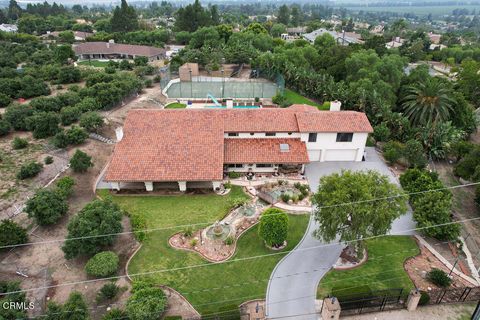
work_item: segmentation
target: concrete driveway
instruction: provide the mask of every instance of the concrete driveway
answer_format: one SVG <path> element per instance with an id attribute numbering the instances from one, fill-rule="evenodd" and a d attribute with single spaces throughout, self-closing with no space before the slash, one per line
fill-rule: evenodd
<path id="1" fill-rule="evenodd" d="M 303 238 L 296 248 L 279 262 L 272 273 L 267 290 L 266 303 L 266 310 L 267 318 L 281 317 L 291 319 L 311 320 L 319 318 L 315 312 L 315 300 L 318 283 L 325 274 L 337 261 L 343 247 L 340 243 L 327 244 L 314 238 L 312 234 L 317 225 L 312 216 L 305 234 Z M 346 169 L 355 171 L 362 170 L 375 170 L 388 176 L 392 183 L 399 184 L 396 178 L 373 148 L 366 148 L 366 162 L 318 162 L 307 165 L 306 172 L 312 191 L 317 191 L 320 177 Z M 393 222 L 391 233 L 398 234 L 413 234 L 413 231 L 404 231 L 415 228 L 410 209 L 408 213 Z"/>

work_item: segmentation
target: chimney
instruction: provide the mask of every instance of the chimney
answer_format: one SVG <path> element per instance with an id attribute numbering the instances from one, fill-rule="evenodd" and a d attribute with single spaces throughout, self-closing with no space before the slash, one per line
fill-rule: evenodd
<path id="1" fill-rule="evenodd" d="M 122 140 L 123 136 L 123 128 L 121 127 L 117 127 L 115 130 L 116 138 L 117 142 L 120 142 Z"/>
<path id="2" fill-rule="evenodd" d="M 331 101 L 330 104 L 330 111 L 340 111 L 341 109 L 341 107 L 342 103 L 340 101 L 336 100 L 335 101 Z"/>

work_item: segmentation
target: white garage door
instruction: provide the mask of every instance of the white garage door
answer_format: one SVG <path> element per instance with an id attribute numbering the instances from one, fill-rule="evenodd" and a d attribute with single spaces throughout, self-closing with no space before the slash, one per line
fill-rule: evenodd
<path id="1" fill-rule="evenodd" d="M 347 149 L 339 149 L 335 150 L 326 150 L 325 157 L 325 161 L 355 161 L 355 159 L 357 151 L 356 149 L 351 150 Z"/>
<path id="2" fill-rule="evenodd" d="M 321 150 L 308 150 L 308 153 L 309 159 L 311 162 L 316 161 L 320 161 Z"/>

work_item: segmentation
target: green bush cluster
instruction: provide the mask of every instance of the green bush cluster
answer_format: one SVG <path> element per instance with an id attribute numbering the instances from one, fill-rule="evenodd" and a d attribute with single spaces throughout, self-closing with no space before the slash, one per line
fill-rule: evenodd
<path id="1" fill-rule="evenodd" d="M 53 144 L 58 148 L 65 148 L 70 145 L 78 145 L 83 143 L 88 137 L 88 133 L 84 129 L 74 125 L 69 129 L 58 132 L 53 139 Z"/>
<path id="2" fill-rule="evenodd" d="M 288 230 L 288 215 L 280 209 L 274 208 L 269 208 L 262 213 L 260 220 L 258 232 L 260 237 L 264 240 L 267 245 L 271 247 L 277 247 L 282 245 L 287 238 Z"/>
<path id="3" fill-rule="evenodd" d="M 464 154 L 460 161 L 455 165 L 454 170 L 454 174 L 466 180 L 471 180 L 476 182 L 480 180 L 480 146 L 472 146 L 469 152 Z M 466 148 L 462 150 L 462 153 L 466 152 Z"/>
<path id="4" fill-rule="evenodd" d="M 167 304 L 167 299 L 162 289 L 148 284 L 142 284 L 142 285 L 134 287 L 133 292 L 127 302 L 126 309 L 129 320 L 155 320 L 161 318 L 162 313 L 164 312 Z"/>
<path id="5" fill-rule="evenodd" d="M 92 158 L 86 153 L 78 149 L 76 151 L 70 160 L 70 166 L 74 172 L 78 172 L 82 173 L 87 171 L 88 169 L 89 168 L 93 166 Z"/>
<path id="6" fill-rule="evenodd" d="M 447 274 L 447 273 L 442 270 L 435 268 L 433 268 L 428 274 L 427 276 L 428 280 L 432 282 L 434 284 L 440 287 L 445 288 L 450 286 L 452 282 L 452 280 Z"/>
<path id="7" fill-rule="evenodd" d="M 6 219 L 1 221 L 0 226 L 0 246 L 15 245 L 25 243 L 29 240 L 28 239 L 27 231 L 14 221 Z"/>
<path id="8" fill-rule="evenodd" d="M 242 175 L 243 174 L 233 171 L 229 172 L 228 173 L 228 177 L 232 179 L 240 178 Z"/>
<path id="9" fill-rule="evenodd" d="M 23 149 L 27 147 L 28 145 L 29 144 L 27 139 L 19 138 L 21 137 L 15 137 L 12 142 L 12 148 L 15 150 Z"/>
<path id="10" fill-rule="evenodd" d="M 422 145 L 419 141 L 411 139 L 413 140 L 409 140 L 404 144 L 397 141 L 389 141 L 384 145 L 383 149 L 383 153 L 384 157 L 391 166 L 402 159 L 404 160 L 409 167 L 413 168 L 415 167 L 419 168 L 423 168 L 427 165 L 427 160 L 424 149 Z"/>
<path id="11" fill-rule="evenodd" d="M 110 276 L 116 273 L 118 269 L 119 261 L 118 255 L 114 252 L 110 251 L 106 251 L 98 253 L 89 260 L 86 265 L 85 268 L 86 273 L 90 276 L 99 277 L 105 277 Z"/>
<path id="12" fill-rule="evenodd" d="M 115 298 L 119 292 L 120 291 L 120 287 L 119 287 L 114 283 L 108 283 L 103 286 L 102 287 L 97 294 L 97 295 L 96 299 L 97 303 L 102 302 L 107 300 L 111 300 Z"/>
<path id="13" fill-rule="evenodd" d="M 16 176 L 18 179 L 23 180 L 37 176 L 39 174 L 43 167 L 43 165 L 35 161 L 32 161 L 22 165 L 19 171 Z"/>
<path id="14" fill-rule="evenodd" d="M 460 234 L 460 225 L 456 224 L 452 224 L 440 226 L 434 226 L 440 224 L 444 224 L 452 222 L 451 210 L 452 206 L 452 195 L 450 191 L 445 189 L 441 190 L 444 186 L 442 182 L 438 179 L 438 174 L 418 169 L 408 169 L 405 173 L 400 176 L 400 182 L 404 190 L 410 193 L 416 193 L 409 196 L 410 202 L 414 211 L 413 215 L 418 227 L 425 228 L 421 231 L 429 236 L 442 240 L 456 240 Z M 438 190 L 429 192 L 422 192 L 427 190 Z"/>

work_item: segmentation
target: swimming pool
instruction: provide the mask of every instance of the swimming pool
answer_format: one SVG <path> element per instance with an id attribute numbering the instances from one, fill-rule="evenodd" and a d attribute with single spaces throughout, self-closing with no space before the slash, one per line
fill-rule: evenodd
<path id="1" fill-rule="evenodd" d="M 238 105 L 240 106 L 233 106 L 233 108 L 238 109 L 256 109 L 261 107 L 259 106 L 244 106 Z M 224 109 L 227 107 L 225 106 L 206 106 L 206 108 L 213 108 Z"/>

